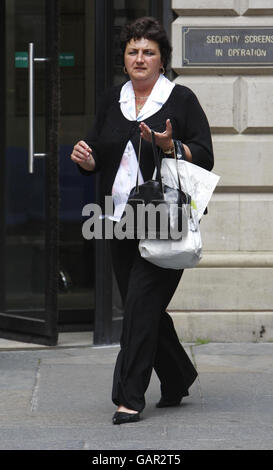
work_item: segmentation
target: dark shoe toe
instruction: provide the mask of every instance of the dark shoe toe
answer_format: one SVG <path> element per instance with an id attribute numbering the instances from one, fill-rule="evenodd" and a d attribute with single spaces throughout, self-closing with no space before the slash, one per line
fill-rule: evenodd
<path id="1" fill-rule="evenodd" d="M 181 393 L 175 398 L 167 398 L 163 396 L 161 396 L 160 401 L 154 405 L 158 408 L 169 407 L 175 406 L 179 406 L 180 405 L 183 398 L 184 397 L 188 396 L 189 394 L 188 390 L 185 390 L 185 391 Z"/>
<path id="2" fill-rule="evenodd" d="M 170 401 L 171 400 L 166 400 L 163 398 L 162 397 L 158 403 L 156 403 L 156 407 L 159 408 L 168 407 L 179 406 L 182 400 L 182 398 L 178 400 L 174 400 Z"/>
<path id="3" fill-rule="evenodd" d="M 140 420 L 140 416 L 139 412 L 137 413 L 136 413 L 116 412 L 115 413 L 112 419 L 113 424 L 121 424 L 125 423 L 136 422 Z"/>

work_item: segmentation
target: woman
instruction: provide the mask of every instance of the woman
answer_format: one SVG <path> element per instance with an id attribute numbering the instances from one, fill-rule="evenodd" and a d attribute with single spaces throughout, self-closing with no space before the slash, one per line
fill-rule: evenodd
<path id="1" fill-rule="evenodd" d="M 206 117 L 194 93 L 186 87 L 172 84 L 164 75 L 171 53 L 171 48 L 165 32 L 155 18 L 143 17 L 124 27 L 120 38 L 124 55 L 124 70 L 129 79 L 125 84 L 108 90 L 103 97 L 94 125 L 86 140 L 78 142 L 74 147 L 71 157 L 83 174 L 87 175 L 95 171 L 101 171 L 101 206 L 104 207 L 104 195 L 112 195 L 115 207 L 114 220 L 119 221 L 130 191 L 136 184 L 138 146 L 141 135 L 142 141 L 140 168 L 140 183 L 150 179 L 154 171 L 154 164 L 151 141 L 151 128 L 155 131 L 156 145 L 171 158 L 173 154 L 173 138 L 182 141 L 186 160 L 209 170 L 213 168 L 213 155 L 210 131 Z M 121 348 L 116 361 L 113 380 L 112 400 L 118 407 L 113 417 L 113 424 L 138 421 L 145 406 L 145 392 L 149 384 L 153 367 L 159 379 L 161 386 L 161 398 L 156 407 L 178 406 L 197 376 L 197 372 L 179 341 L 171 318 L 166 309 L 180 281 L 183 271 L 159 268 L 140 257 L 137 240 L 113 238 L 110 242 L 114 270 L 124 305 L 123 327 L 120 342 Z"/>

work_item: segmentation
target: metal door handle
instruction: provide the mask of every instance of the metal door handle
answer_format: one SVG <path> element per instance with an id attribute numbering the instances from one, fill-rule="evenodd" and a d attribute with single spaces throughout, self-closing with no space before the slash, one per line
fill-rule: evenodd
<path id="1" fill-rule="evenodd" d="M 48 58 L 34 58 L 34 43 L 29 43 L 28 60 L 29 85 L 29 142 L 28 163 L 28 167 L 29 173 L 33 173 L 34 168 L 34 157 L 41 158 L 46 156 L 46 153 L 35 153 L 34 148 L 34 62 L 45 62 L 49 60 Z"/>

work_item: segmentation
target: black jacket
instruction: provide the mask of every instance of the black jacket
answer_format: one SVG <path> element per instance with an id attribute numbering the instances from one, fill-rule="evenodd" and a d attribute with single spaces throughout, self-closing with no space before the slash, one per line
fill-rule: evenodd
<path id="1" fill-rule="evenodd" d="M 120 109 L 119 97 L 122 85 L 108 89 L 104 94 L 94 123 L 85 140 L 92 150 L 92 154 L 96 162 L 96 167 L 93 172 L 87 171 L 78 166 L 82 174 L 87 175 L 99 171 L 101 175 L 100 184 L 100 203 L 103 208 L 104 196 L 111 195 L 113 183 L 123 154 L 128 141 L 131 140 L 137 155 L 139 142 L 139 122 L 126 120 Z M 143 121 L 154 131 L 163 132 L 166 127 L 166 120 L 170 118 L 173 130 L 173 138 L 180 140 L 190 148 L 192 155 L 192 162 L 208 170 L 212 170 L 214 161 L 210 129 L 206 116 L 196 96 L 189 88 L 179 85 L 175 85 L 168 99 L 160 110 Z M 142 140 L 140 166 L 144 181 L 151 179 L 154 171 L 154 163 L 151 143 Z"/>

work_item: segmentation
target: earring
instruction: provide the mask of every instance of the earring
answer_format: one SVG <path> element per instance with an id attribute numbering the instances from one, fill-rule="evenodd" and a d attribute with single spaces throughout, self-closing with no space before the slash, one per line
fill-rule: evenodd
<path id="1" fill-rule="evenodd" d="M 164 76 L 165 72 L 165 68 L 162 66 L 160 69 L 161 72 Z"/>
<path id="2" fill-rule="evenodd" d="M 123 70 L 124 74 L 128 74 L 126 67 L 124 65 Z"/>

